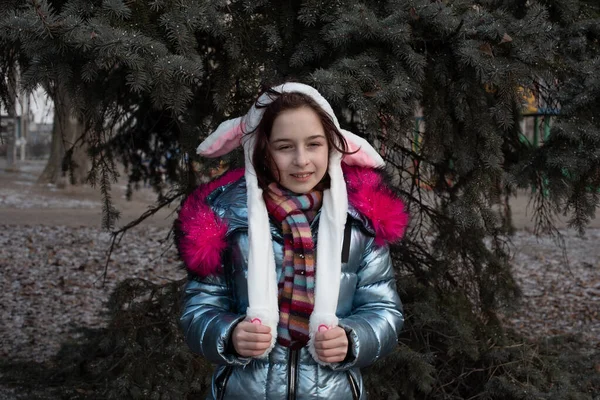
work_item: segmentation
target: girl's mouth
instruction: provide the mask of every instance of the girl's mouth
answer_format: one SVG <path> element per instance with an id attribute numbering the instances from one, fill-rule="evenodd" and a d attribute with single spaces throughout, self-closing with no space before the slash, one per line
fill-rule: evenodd
<path id="1" fill-rule="evenodd" d="M 291 176 L 298 180 L 303 181 L 308 179 L 312 174 L 313 173 L 303 173 L 299 174 L 291 174 Z"/>

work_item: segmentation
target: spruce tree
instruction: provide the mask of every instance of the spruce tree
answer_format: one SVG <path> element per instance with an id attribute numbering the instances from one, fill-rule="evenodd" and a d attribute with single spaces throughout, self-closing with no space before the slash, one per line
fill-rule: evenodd
<path id="1" fill-rule="evenodd" d="M 119 161 L 126 165 L 132 190 L 143 179 L 150 179 L 159 194 L 160 206 L 175 200 L 197 185 L 194 147 L 225 118 L 243 114 L 263 86 L 294 79 L 315 86 L 331 103 L 344 126 L 364 136 L 383 153 L 399 194 L 407 201 L 412 221 L 404 242 L 392 249 L 407 320 L 398 351 L 368 371 L 367 382 L 372 398 L 460 399 L 464 398 L 519 399 L 532 394 L 540 398 L 591 398 L 577 392 L 572 381 L 542 365 L 528 347 L 513 347 L 496 314 L 519 293 L 511 274 L 506 232 L 508 215 L 500 212 L 505 197 L 518 189 L 543 188 L 534 192 L 539 229 L 549 231 L 557 213 L 568 212 L 574 225 L 582 230 L 597 207 L 600 183 L 599 122 L 594 113 L 600 104 L 600 14 L 594 0 L 508 0 L 298 1 L 250 0 L 227 1 L 171 0 L 135 1 L 34 0 L 5 3 L 0 24 L 0 43 L 19 57 L 25 87 L 62 85 L 71 95 L 74 112 L 87 122 L 86 136 L 92 164 L 91 182 L 100 186 L 105 196 L 106 226 L 114 226 L 115 213 L 107 193 Z M 536 89 L 560 109 L 548 140 L 540 148 L 524 144 L 518 124 L 523 102 L 520 88 Z M 415 136 L 415 110 L 422 108 L 424 134 Z M 169 187 L 161 185 L 159 165 L 166 167 Z M 13 60 L 4 51 L 3 67 Z M 151 160 L 146 169 L 141 154 Z"/>

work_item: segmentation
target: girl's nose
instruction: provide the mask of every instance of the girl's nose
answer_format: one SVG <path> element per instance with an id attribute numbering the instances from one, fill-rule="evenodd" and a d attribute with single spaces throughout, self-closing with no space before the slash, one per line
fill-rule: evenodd
<path id="1" fill-rule="evenodd" d="M 308 164 L 308 158 L 306 154 L 303 150 L 298 150 L 296 153 L 294 160 L 296 165 L 300 166 L 304 166 Z"/>

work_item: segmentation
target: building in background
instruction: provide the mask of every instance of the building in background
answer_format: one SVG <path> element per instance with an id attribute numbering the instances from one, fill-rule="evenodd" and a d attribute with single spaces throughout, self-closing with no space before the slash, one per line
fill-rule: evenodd
<path id="1" fill-rule="evenodd" d="M 28 159 L 36 159 L 47 158 L 49 154 L 52 135 L 53 105 L 41 88 L 28 95 L 16 95 L 16 100 L 13 109 L 9 110 L 0 106 L 0 157 L 7 157 L 6 169 L 18 169 L 18 162 Z"/>

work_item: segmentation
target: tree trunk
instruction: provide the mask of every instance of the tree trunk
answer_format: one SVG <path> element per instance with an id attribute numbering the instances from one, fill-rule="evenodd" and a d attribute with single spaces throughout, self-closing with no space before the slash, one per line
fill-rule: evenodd
<path id="1" fill-rule="evenodd" d="M 84 132 L 85 128 L 84 123 L 72 114 L 71 105 L 66 90 L 59 85 L 55 93 L 52 97 L 55 109 L 54 113 L 51 148 L 50 156 L 44 170 L 38 179 L 38 183 L 48 183 L 55 184 L 61 188 L 69 184 L 80 185 L 85 183 L 89 170 L 89 160 L 87 154 L 87 143 L 78 140 Z M 71 148 L 75 146 L 72 157 L 72 170 L 71 174 L 67 171 L 63 171 L 63 166 L 65 155 L 67 150 Z"/>
<path id="2" fill-rule="evenodd" d="M 6 105 L 9 123 L 7 126 L 6 138 L 7 150 L 7 159 L 6 170 L 10 172 L 18 171 L 17 158 L 17 123 L 16 116 L 17 84 L 16 68 L 11 68 L 9 73 L 7 75 L 9 98 L 10 104 Z"/>

